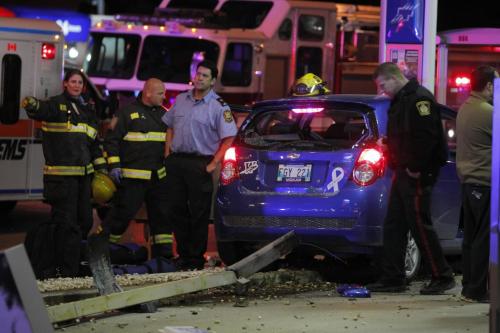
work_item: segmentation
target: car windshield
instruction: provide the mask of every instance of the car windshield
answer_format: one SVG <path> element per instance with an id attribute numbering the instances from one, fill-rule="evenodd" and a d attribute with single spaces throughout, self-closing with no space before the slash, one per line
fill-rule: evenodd
<path id="1" fill-rule="evenodd" d="M 291 109 L 283 108 L 261 113 L 255 116 L 242 130 L 239 136 L 240 142 L 245 145 L 260 149 L 287 150 L 337 150 L 350 148 L 369 134 L 368 127 L 363 113 L 354 111 L 328 108 Z"/>

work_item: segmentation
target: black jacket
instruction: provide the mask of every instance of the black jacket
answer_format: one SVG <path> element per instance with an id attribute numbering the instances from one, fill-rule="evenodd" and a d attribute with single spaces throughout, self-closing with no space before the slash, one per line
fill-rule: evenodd
<path id="1" fill-rule="evenodd" d="M 151 171 L 158 172 L 159 179 L 164 177 L 164 155 L 166 131 L 167 128 L 160 118 L 164 115 L 164 109 L 161 107 L 152 107 L 144 105 L 139 99 L 119 111 L 116 126 L 106 136 L 104 144 L 104 148 L 107 154 L 109 169 L 121 167 L 125 178 L 150 179 L 150 175 Z M 134 170 L 138 170 L 134 175 Z"/>
<path id="2" fill-rule="evenodd" d="M 390 157 L 390 165 L 395 169 L 399 168 L 403 169 L 408 168 L 411 172 L 431 173 L 436 175 L 439 169 L 446 160 L 447 152 L 441 120 L 440 110 L 431 92 L 422 86 L 415 80 L 410 80 L 397 94 L 394 98 L 389 109 L 387 134 Z"/>
<path id="3" fill-rule="evenodd" d="M 45 160 L 44 174 L 66 176 L 91 174 L 94 169 L 104 168 L 106 164 L 97 139 L 98 128 L 96 116 L 92 105 L 82 98 L 74 99 L 66 93 L 52 97 L 46 101 L 39 101 L 37 110 L 26 112 L 30 118 L 42 121 L 43 138 L 42 143 Z"/>

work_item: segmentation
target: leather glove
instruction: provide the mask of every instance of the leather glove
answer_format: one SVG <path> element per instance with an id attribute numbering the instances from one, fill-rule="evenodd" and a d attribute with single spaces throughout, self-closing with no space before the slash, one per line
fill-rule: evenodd
<path id="1" fill-rule="evenodd" d="M 34 97 L 30 96 L 23 98 L 21 105 L 26 111 L 31 112 L 36 111 L 38 108 L 39 104 L 38 100 Z"/>
<path id="2" fill-rule="evenodd" d="M 109 175 L 116 184 L 120 184 L 122 176 L 122 172 L 121 168 L 114 168 L 110 171 Z"/>

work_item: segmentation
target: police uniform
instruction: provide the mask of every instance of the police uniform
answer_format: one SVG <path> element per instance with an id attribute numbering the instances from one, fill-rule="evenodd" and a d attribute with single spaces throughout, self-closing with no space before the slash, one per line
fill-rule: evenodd
<path id="1" fill-rule="evenodd" d="M 47 101 L 38 101 L 36 107 L 25 108 L 30 118 L 42 121 L 43 138 L 42 143 L 45 162 L 44 171 L 44 197 L 51 206 L 52 220 L 56 222 L 67 222 L 79 225 L 84 238 L 92 226 L 91 185 L 91 179 L 94 169 L 104 169 L 107 165 L 97 141 L 97 120 L 93 106 L 81 97 L 75 99 L 65 92 L 51 98 Z"/>
<path id="2" fill-rule="evenodd" d="M 139 99 L 119 111 L 116 125 L 106 136 L 104 144 L 108 164 L 110 169 L 121 168 L 122 178 L 116 194 L 113 200 L 113 207 L 104 224 L 105 230 L 110 233 L 110 242 L 117 243 L 140 208 L 144 201 L 146 205 L 148 220 L 153 238 L 152 256 L 172 257 L 172 229 L 168 221 L 166 209 L 167 201 L 167 192 L 165 186 L 166 174 L 164 164 L 164 149 L 166 133 L 166 127 L 161 118 L 164 113 L 163 107 L 157 106 L 146 106 Z"/>
<path id="3" fill-rule="evenodd" d="M 442 128 L 440 112 L 436 105 L 432 94 L 415 80 L 410 80 L 397 94 L 391 103 L 388 116 L 388 144 L 390 156 L 389 162 L 394 171 L 394 176 L 391 188 L 388 210 L 384 226 L 384 259 L 383 272 L 385 277 L 396 284 L 405 281 L 405 256 L 407 241 L 407 233 L 409 229 L 420 250 L 425 261 L 429 265 L 433 280 L 447 279 L 452 277 L 452 271 L 445 259 L 436 233 L 432 224 L 430 209 L 432 189 L 435 183 L 441 166 L 445 163 L 447 155 L 447 148 Z M 421 176 L 417 179 L 411 177 L 407 174 L 406 169 L 414 173 L 419 172 Z"/>
<path id="4" fill-rule="evenodd" d="M 171 154 L 166 158 L 167 178 L 167 187 L 172 194 L 169 201 L 170 210 L 177 244 L 177 249 L 183 268 L 202 268 L 204 263 L 204 254 L 206 250 L 208 233 L 208 224 L 213 188 L 212 175 L 206 172 L 206 168 L 219 148 L 222 139 L 236 135 L 237 129 L 229 106 L 211 89 L 201 100 L 195 100 L 192 90 L 178 95 L 172 109 L 163 116 L 163 120 L 168 127 L 173 129 L 174 134 L 171 146 Z"/>

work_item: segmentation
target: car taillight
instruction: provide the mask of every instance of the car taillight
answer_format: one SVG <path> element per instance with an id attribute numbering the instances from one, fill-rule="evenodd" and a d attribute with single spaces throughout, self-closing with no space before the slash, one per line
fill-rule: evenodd
<path id="1" fill-rule="evenodd" d="M 231 183 L 239 177 L 238 173 L 237 164 L 237 156 L 235 147 L 231 147 L 226 150 L 222 164 L 220 177 L 220 181 L 223 185 L 227 185 Z"/>
<path id="2" fill-rule="evenodd" d="M 352 175 L 353 179 L 355 183 L 361 186 L 365 186 L 369 185 L 373 183 L 383 174 L 385 166 L 385 160 L 382 151 L 377 148 L 365 148 L 361 153 L 358 159 L 355 164 Z"/>
<path id="3" fill-rule="evenodd" d="M 54 59 L 56 55 L 56 47 L 54 44 L 50 43 L 44 43 L 42 44 L 41 55 L 42 59 Z"/>

